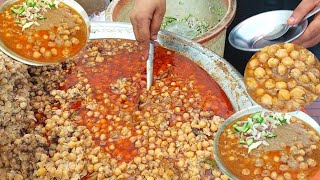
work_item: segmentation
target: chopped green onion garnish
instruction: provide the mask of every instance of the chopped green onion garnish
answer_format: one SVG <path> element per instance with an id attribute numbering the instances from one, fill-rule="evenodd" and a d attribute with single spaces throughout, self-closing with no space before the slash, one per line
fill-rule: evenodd
<path id="1" fill-rule="evenodd" d="M 244 146 L 248 148 L 248 152 L 250 153 L 252 149 L 258 148 L 261 144 L 265 145 L 269 145 L 266 141 L 266 139 L 275 138 L 277 137 L 277 135 L 272 133 L 272 130 L 278 126 L 276 125 L 280 125 L 289 124 L 291 116 L 287 114 L 284 115 L 279 113 L 270 113 L 272 114 L 262 112 L 258 112 L 253 114 L 246 120 L 248 121 L 239 121 L 232 127 L 235 129 L 236 133 L 241 133 L 239 143 L 244 145 Z"/>

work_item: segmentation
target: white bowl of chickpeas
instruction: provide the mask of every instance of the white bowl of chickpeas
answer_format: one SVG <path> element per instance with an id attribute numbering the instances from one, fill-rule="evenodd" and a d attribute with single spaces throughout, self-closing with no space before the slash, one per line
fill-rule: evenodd
<path id="1" fill-rule="evenodd" d="M 290 43 L 285 43 L 283 44 L 276 44 L 265 47 L 253 55 L 247 64 L 244 76 L 244 79 L 248 93 L 256 103 L 267 109 L 279 112 L 289 112 L 298 110 L 310 104 L 317 98 L 320 93 L 320 64 L 318 59 L 308 50 L 300 46 Z"/>
<path id="2" fill-rule="evenodd" d="M 308 115 L 302 111 L 298 111 L 290 113 L 275 113 L 267 110 L 259 106 L 253 106 L 242 110 L 229 117 L 219 128 L 214 140 L 214 157 L 220 170 L 234 180 L 241 179 L 262 179 L 266 180 L 273 179 L 308 179 L 314 176 L 320 170 L 320 161 L 319 157 L 320 149 L 320 126 Z M 275 127 L 272 123 L 278 122 Z M 259 133 L 254 133 L 255 128 Z M 256 146 L 250 150 L 250 146 Z M 254 139 L 250 137 L 256 135 Z M 265 130 L 259 129 L 265 127 Z"/>
<path id="3" fill-rule="evenodd" d="M 67 60 L 77 54 L 86 44 L 89 37 L 90 29 L 90 22 L 88 16 L 85 11 L 76 1 L 62 0 L 47 0 L 39 1 L 17 0 L 9 0 L 0 5 L 0 50 L 12 58 L 23 63 L 36 66 L 54 64 Z"/>

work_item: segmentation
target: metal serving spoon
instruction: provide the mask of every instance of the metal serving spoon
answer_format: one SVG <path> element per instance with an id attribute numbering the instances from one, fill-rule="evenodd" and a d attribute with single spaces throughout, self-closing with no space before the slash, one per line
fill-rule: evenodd
<path id="1" fill-rule="evenodd" d="M 270 40 L 274 40 L 279 38 L 283 36 L 289 29 L 289 28 L 294 27 L 296 26 L 292 26 L 287 24 L 281 24 L 277 26 L 272 30 L 272 31 L 265 36 L 264 35 L 263 39 Z M 305 21 L 303 20 L 307 19 L 320 11 L 320 6 L 319 6 L 315 8 L 304 17 L 301 21 Z"/>
<path id="2" fill-rule="evenodd" d="M 147 89 L 148 91 L 151 87 L 153 82 L 153 72 L 154 56 L 154 43 L 156 43 L 152 40 L 151 39 L 149 49 L 149 53 L 148 58 L 146 63 L 147 75 Z"/>

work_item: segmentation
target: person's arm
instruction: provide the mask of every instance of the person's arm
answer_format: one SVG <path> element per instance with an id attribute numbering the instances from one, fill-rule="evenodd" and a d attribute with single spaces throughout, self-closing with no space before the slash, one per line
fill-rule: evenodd
<path id="1" fill-rule="evenodd" d="M 158 31 L 160 30 L 161 23 L 166 10 L 166 0 L 135 0 L 135 4 L 133 10 L 131 11 L 130 18 L 131 22 L 133 26 L 134 33 L 137 41 L 141 43 L 146 43 L 150 41 L 151 40 L 156 40 L 157 38 Z"/>
<path id="2" fill-rule="evenodd" d="M 311 47 L 319 43 L 320 41 L 320 13 L 319 13 L 315 15 L 313 20 L 308 26 L 304 33 L 298 38 L 291 43 L 294 43 L 300 45 L 307 48 Z M 288 20 L 288 24 L 290 25 L 294 25 L 299 23 L 303 18 L 306 14 L 313 10 L 315 7 L 320 6 L 320 0 L 302 0 L 302 1 L 296 8 L 291 16 Z"/>

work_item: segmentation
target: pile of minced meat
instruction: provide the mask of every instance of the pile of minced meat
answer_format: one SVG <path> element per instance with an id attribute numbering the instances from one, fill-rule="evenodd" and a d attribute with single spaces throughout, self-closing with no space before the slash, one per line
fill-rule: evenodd
<path id="1" fill-rule="evenodd" d="M 212 154 L 213 146 L 213 138 L 223 119 L 210 112 L 203 112 L 199 109 L 190 110 L 189 114 L 192 115 L 193 122 L 182 122 L 170 127 L 165 124 L 167 120 L 163 118 L 158 122 L 164 130 L 160 133 L 153 130 L 143 120 L 139 126 L 147 143 L 153 142 L 154 147 L 148 149 L 141 147 L 144 142 L 139 142 L 135 139 L 130 139 L 138 150 L 137 154 L 131 161 L 120 161 L 105 151 L 93 140 L 92 133 L 86 126 L 82 126 L 76 123 L 80 116 L 69 109 L 69 103 L 73 99 L 79 99 L 86 101 L 92 91 L 90 87 L 82 83 L 77 84 L 65 91 L 60 91 L 57 87 L 61 86 L 67 69 L 71 67 L 74 63 L 68 62 L 53 66 L 39 67 L 29 67 L 13 60 L 0 52 L 0 175 L 0 179 L 12 179 L 16 180 L 29 179 L 148 179 L 229 179 L 215 165 Z M 164 89 L 164 93 L 172 93 L 170 89 Z M 173 141 L 172 136 L 176 136 L 177 140 Z M 164 84 L 160 80 L 158 84 Z M 88 103 L 88 109 L 92 108 Z"/>

